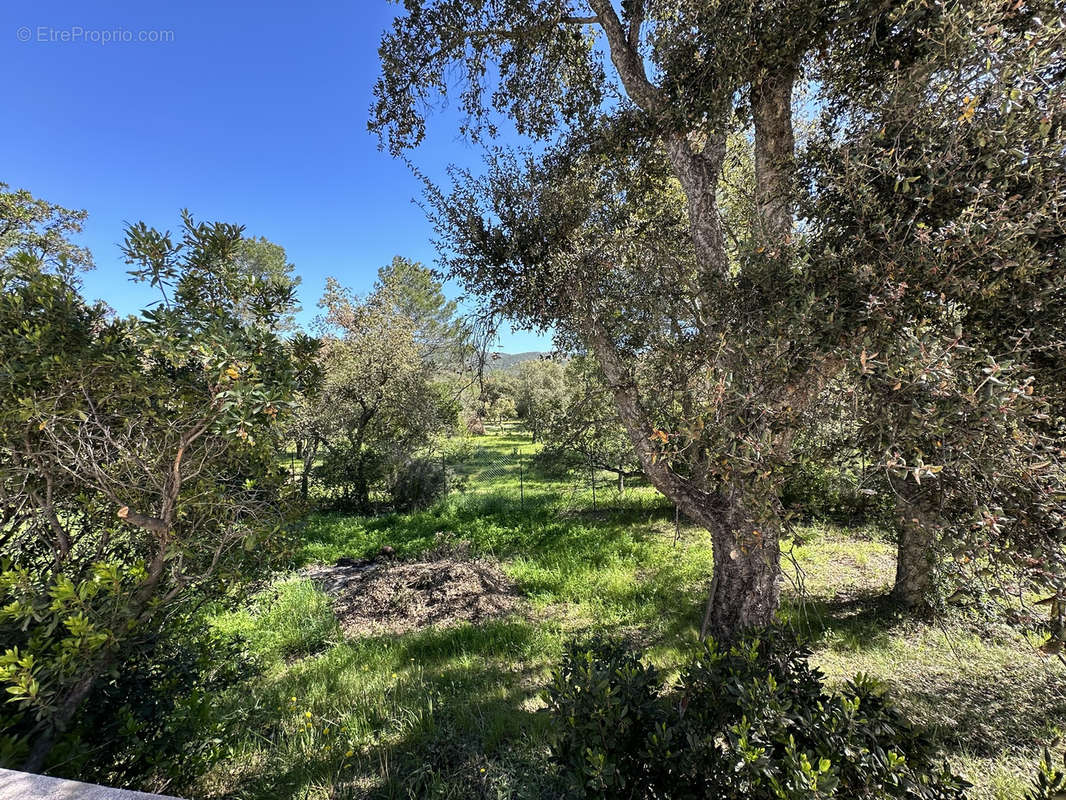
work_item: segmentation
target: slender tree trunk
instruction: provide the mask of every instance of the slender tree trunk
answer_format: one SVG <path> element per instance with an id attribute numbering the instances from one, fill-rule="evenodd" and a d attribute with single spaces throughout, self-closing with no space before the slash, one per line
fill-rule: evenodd
<path id="1" fill-rule="evenodd" d="M 319 445 L 317 437 L 306 442 L 303 449 L 302 464 L 302 469 L 300 483 L 301 498 L 305 503 L 308 499 L 309 491 L 309 482 L 314 463 Z"/>
<path id="2" fill-rule="evenodd" d="M 361 512 L 367 514 L 371 513 L 369 493 L 369 487 L 366 475 L 366 458 L 361 452 L 358 459 L 355 490 L 356 494 L 356 501 Z"/>

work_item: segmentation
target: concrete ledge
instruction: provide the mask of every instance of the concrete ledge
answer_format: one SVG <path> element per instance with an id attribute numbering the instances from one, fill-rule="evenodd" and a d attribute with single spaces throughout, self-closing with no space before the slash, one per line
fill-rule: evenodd
<path id="1" fill-rule="evenodd" d="M 167 796 L 129 791 L 34 774 L 0 769 L 0 800 L 180 800 Z"/>

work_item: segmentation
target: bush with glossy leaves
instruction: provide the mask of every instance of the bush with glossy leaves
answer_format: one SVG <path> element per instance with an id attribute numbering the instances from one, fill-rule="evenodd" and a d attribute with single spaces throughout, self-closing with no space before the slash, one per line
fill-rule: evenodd
<path id="1" fill-rule="evenodd" d="M 825 688 L 822 675 L 808 664 L 809 651 L 782 630 L 769 630 L 749 635 L 727 648 L 711 643 L 684 668 L 676 685 L 667 686 L 661 673 L 618 644 L 602 641 L 569 647 L 548 691 L 549 711 L 556 725 L 552 756 L 568 778 L 573 796 L 627 798 L 730 798 L 790 800 L 829 798 L 953 800 L 964 797 L 966 783 L 941 762 L 929 738 L 907 721 L 873 680 L 860 676 L 834 693 Z"/>
<path id="2" fill-rule="evenodd" d="M 1062 800 L 1066 795 L 1066 752 L 1063 757 L 1063 768 L 1059 769 L 1055 763 L 1049 751 L 1045 749 L 1037 774 L 1033 781 L 1032 787 L 1026 796 L 1026 800 Z"/>

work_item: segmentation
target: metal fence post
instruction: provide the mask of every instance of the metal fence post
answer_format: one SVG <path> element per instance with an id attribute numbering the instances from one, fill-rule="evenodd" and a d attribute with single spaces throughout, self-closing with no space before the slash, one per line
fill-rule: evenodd
<path id="1" fill-rule="evenodd" d="M 597 511 L 596 486 L 596 479 L 595 470 L 592 464 L 590 462 L 590 474 L 592 489 L 593 511 Z"/>
<path id="2" fill-rule="evenodd" d="M 520 453 L 518 456 L 518 461 L 520 480 L 520 508 L 524 510 L 524 480 L 523 461 Z"/>

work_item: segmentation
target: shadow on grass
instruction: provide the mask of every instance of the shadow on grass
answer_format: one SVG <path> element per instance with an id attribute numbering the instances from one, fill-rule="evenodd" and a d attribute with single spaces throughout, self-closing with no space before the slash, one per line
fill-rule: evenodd
<path id="1" fill-rule="evenodd" d="M 890 695 L 912 721 L 926 728 L 946 755 L 998 759 L 1005 753 L 1035 752 L 1066 733 L 1066 673 L 1055 660 L 1043 658 L 1020 639 L 998 641 L 977 637 L 962 620 L 945 619 L 938 622 L 907 615 L 890 596 L 870 590 L 827 599 L 790 600 L 781 611 L 799 633 L 815 643 L 822 642 L 826 652 L 887 683 Z"/>
<path id="2" fill-rule="evenodd" d="M 547 670 L 557 657 L 557 647 L 533 624 L 516 618 L 427 630 L 401 636 L 376 636 L 343 643 L 279 676 L 271 688 L 277 702 L 264 704 L 258 728 L 270 732 L 266 756 L 271 761 L 245 779 L 233 795 L 258 798 L 299 797 L 311 794 L 311 787 L 325 787 L 327 797 L 501 797 L 551 797 L 554 783 L 543 743 L 548 731 L 548 717 L 535 709 Z M 288 695 L 299 699 L 291 715 L 268 710 L 282 708 Z M 302 708 L 314 708 L 309 725 L 303 726 Z M 516 786 L 526 787 L 530 794 L 511 790 Z M 336 738 L 327 741 L 321 730 Z"/>
<path id="3" fill-rule="evenodd" d="M 860 590 L 833 597 L 795 597 L 784 601 L 780 613 L 801 638 L 817 643 L 829 637 L 850 651 L 868 650 L 885 646 L 893 637 L 895 628 L 905 620 L 896 602 L 884 593 L 876 590 Z"/>
<path id="4" fill-rule="evenodd" d="M 1002 752 L 1041 747 L 1066 733 L 1066 682 L 1061 672 L 1020 665 L 1018 669 L 987 671 L 976 674 L 969 670 L 961 670 L 962 674 L 921 675 L 920 680 L 908 680 L 903 698 L 905 704 L 918 710 L 942 747 L 950 752 L 965 753 L 980 757 L 994 757 Z"/>

